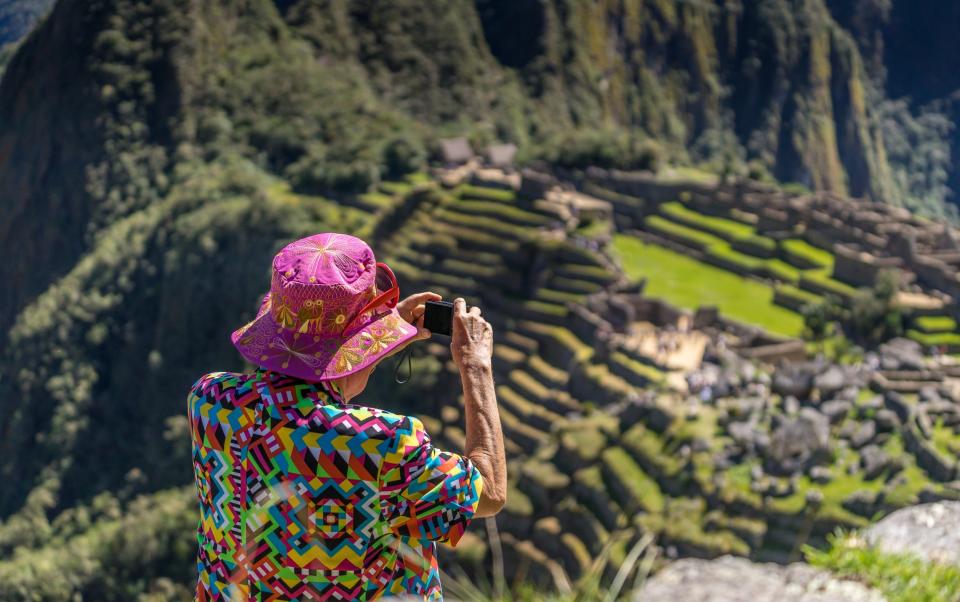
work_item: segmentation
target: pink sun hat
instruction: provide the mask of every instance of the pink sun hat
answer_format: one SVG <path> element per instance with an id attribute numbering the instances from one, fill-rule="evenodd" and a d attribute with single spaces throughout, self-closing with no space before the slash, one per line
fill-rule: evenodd
<path id="1" fill-rule="evenodd" d="M 346 234 L 322 233 L 298 240 L 286 246 L 274 257 L 270 290 L 265 296 L 255 318 L 231 334 L 231 341 L 247 360 L 268 370 L 310 381 L 331 380 L 357 372 L 389 354 L 416 335 L 417 328 L 403 319 L 395 309 L 400 296 L 396 278 L 385 264 L 376 262 L 373 252 L 363 240 Z"/>

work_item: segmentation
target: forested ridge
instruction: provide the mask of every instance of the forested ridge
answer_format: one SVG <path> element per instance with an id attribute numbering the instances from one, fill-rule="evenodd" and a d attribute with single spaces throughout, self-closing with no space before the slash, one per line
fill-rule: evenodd
<path id="1" fill-rule="evenodd" d="M 465 134 L 477 149 L 495 140 L 517 143 L 521 162 L 542 161 L 571 171 L 592 166 L 655 170 L 670 165 L 873 198 L 938 216 L 954 215 L 951 189 L 960 179 L 950 160 L 957 114 L 947 76 L 889 60 L 881 41 L 896 47 L 917 21 L 905 2 L 794 0 L 675 2 L 669 0 L 537 1 L 215 0 L 60 0 L 25 38 L 23 23 L 38 18 L 43 2 L 0 2 L 0 66 L 0 243 L 5 258 L 0 267 L 0 501 L 0 595 L 61 599 L 78 590 L 91 599 L 131 599 L 151 592 L 159 599 L 188 592 L 193 568 L 195 511 L 184 400 L 190 384 L 204 372 L 243 368 L 226 337 L 251 314 L 267 283 L 269 260 L 282 243 L 317 231 L 340 230 L 370 237 L 379 253 L 375 218 L 348 202 L 379 184 L 422 170 L 436 155 L 438 138 Z M 393 403 L 408 412 L 430 408 L 436 365 Z M 944 33 L 937 41 L 947 54 L 952 38 Z M 370 397 L 388 390 L 385 376 Z"/>

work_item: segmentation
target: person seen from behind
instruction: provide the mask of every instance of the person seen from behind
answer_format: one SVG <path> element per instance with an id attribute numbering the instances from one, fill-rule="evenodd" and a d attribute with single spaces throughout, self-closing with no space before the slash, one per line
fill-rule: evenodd
<path id="1" fill-rule="evenodd" d="M 492 375 L 492 329 L 477 307 L 467 308 L 463 299 L 455 299 L 450 353 L 460 372 L 464 395 L 466 443 L 462 454 L 435 448 L 418 418 L 350 403 L 365 388 L 371 374 L 384 359 L 432 334 L 423 328 L 424 303 L 441 299 L 436 293 L 420 292 L 401 300 L 396 278 L 362 240 L 345 234 L 325 233 L 303 238 L 284 247 L 273 259 L 271 284 L 254 319 L 231 334 L 233 345 L 257 368 L 250 373 L 212 372 L 197 379 L 188 397 L 195 476 L 200 505 L 197 600 L 368 600 L 391 597 L 442 600 L 435 541 L 456 545 L 473 517 L 494 516 L 506 502 L 506 461 Z"/>

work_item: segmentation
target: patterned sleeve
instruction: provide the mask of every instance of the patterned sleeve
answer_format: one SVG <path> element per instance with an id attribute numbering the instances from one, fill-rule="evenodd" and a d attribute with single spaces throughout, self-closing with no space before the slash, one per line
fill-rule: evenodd
<path id="1" fill-rule="evenodd" d="M 387 440 L 380 475 L 381 498 L 383 513 L 393 531 L 399 535 L 419 539 L 440 541 L 455 546 L 472 518 L 477 507 L 483 483 L 481 475 L 469 459 L 434 447 L 420 419 L 406 416 L 397 426 L 394 436 Z"/>

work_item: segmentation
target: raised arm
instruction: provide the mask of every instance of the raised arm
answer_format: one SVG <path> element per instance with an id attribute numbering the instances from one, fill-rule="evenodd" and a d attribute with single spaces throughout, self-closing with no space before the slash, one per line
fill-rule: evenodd
<path id="1" fill-rule="evenodd" d="M 463 386 L 466 424 L 466 447 L 464 455 L 471 460 L 483 478 L 483 485 L 475 516 L 482 517 L 496 515 L 506 503 L 507 479 L 505 451 L 492 374 L 492 360 L 493 338 L 491 325 L 481 317 L 481 309 L 474 307 L 467 311 L 464 299 L 458 297 L 454 302 L 454 312 L 451 345 L 452 357 L 459 369 Z"/>

